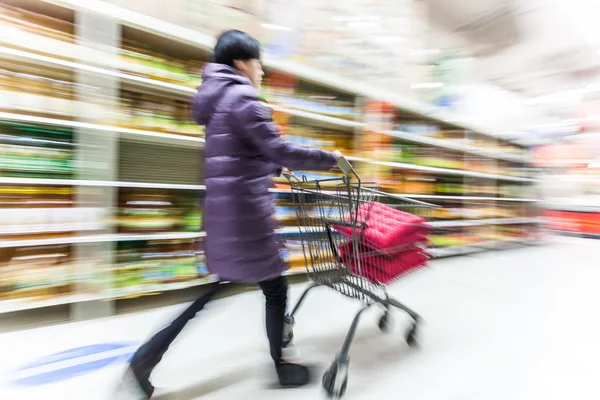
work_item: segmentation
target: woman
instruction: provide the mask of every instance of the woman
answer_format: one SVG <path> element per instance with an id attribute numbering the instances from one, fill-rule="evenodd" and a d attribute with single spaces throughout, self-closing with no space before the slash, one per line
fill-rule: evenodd
<path id="1" fill-rule="evenodd" d="M 273 121 L 270 109 L 259 99 L 258 92 L 264 73 L 261 65 L 259 44 L 254 38 L 240 31 L 232 30 L 220 35 L 214 50 L 214 63 L 206 65 L 203 76 L 203 83 L 194 99 L 194 117 L 198 124 L 206 126 L 206 158 L 205 247 L 208 269 L 224 281 L 258 283 L 266 298 L 266 325 L 271 354 L 280 383 L 284 387 L 304 386 L 309 380 L 307 368 L 301 365 L 289 363 L 282 359 L 282 340 L 287 301 L 288 283 L 282 275 L 285 266 L 280 256 L 280 248 L 275 232 L 276 222 L 273 217 L 275 198 L 269 191 L 274 176 L 278 176 L 284 167 L 293 170 L 330 170 L 337 162 L 336 154 L 330 152 L 296 146 L 282 139 Z M 141 347 L 132 359 L 128 373 L 147 398 L 151 397 L 154 389 L 149 380 L 150 374 L 177 335 L 185 325 L 210 299 L 219 288 L 217 283 L 204 295 L 197 300 L 180 316 Z"/>

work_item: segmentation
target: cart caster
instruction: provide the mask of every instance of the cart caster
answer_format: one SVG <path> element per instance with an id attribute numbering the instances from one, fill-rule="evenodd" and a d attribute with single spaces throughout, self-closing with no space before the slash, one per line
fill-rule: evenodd
<path id="1" fill-rule="evenodd" d="M 414 348 L 418 347 L 418 331 L 417 324 L 413 323 L 411 327 L 407 332 L 405 339 L 409 347 Z"/>
<path id="2" fill-rule="evenodd" d="M 390 321 L 389 314 L 387 311 L 381 318 L 378 323 L 378 327 L 381 332 L 385 333 L 389 332 L 390 328 Z"/>
<path id="3" fill-rule="evenodd" d="M 332 364 L 330 368 L 323 376 L 323 381 L 322 379 L 323 386 L 329 397 L 336 399 L 341 398 L 345 393 L 347 387 L 348 377 L 348 361 L 341 361 L 337 360 Z"/>
<path id="4" fill-rule="evenodd" d="M 294 336 L 293 330 L 294 322 L 294 318 L 288 315 L 287 314 L 284 320 L 284 326 L 282 342 L 282 348 L 286 348 L 291 344 L 292 344 Z"/>

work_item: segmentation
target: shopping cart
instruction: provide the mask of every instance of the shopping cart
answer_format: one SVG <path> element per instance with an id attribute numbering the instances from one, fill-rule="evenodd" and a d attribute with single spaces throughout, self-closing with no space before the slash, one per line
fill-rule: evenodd
<path id="1" fill-rule="evenodd" d="M 315 180 L 299 179 L 288 171 L 286 175 L 290 183 L 308 275 L 312 283 L 304 292 L 290 314 L 286 316 L 284 335 L 284 346 L 288 346 L 293 340 L 294 318 L 310 290 L 322 286 L 329 287 L 346 296 L 363 302 L 363 306 L 354 318 L 342 347 L 328 371 L 324 374 L 322 383 L 328 394 L 337 399 L 345 394 L 348 377 L 348 354 L 361 315 L 373 305 L 380 305 L 385 310 L 378 324 L 381 331 L 387 332 L 390 320 L 390 308 L 395 307 L 407 313 L 412 320 L 404 338 L 411 347 L 417 344 L 417 329 L 420 319 L 419 315 L 404 305 L 388 296 L 385 285 L 411 271 L 425 265 L 426 254 L 425 250 L 426 234 L 430 231 L 426 221 L 434 205 L 382 192 L 374 185 L 361 184 L 360 178 L 347 160 L 339 154 L 338 165 L 344 174 L 341 178 Z M 374 235 L 370 235 L 369 224 L 378 212 L 377 208 L 400 210 L 411 216 L 420 216 L 406 222 L 407 229 L 394 241 L 392 246 L 378 246 L 373 243 Z M 413 237 L 404 242 L 400 239 Z M 394 262 L 403 258 L 404 262 Z"/>

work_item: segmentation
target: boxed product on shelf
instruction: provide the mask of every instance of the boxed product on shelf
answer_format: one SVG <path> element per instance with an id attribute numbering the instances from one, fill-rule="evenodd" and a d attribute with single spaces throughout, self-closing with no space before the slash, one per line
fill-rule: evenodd
<path id="1" fill-rule="evenodd" d="M 124 127 L 138 129 L 145 129 L 170 133 L 198 136 L 203 136 L 203 129 L 193 121 L 190 102 L 169 99 L 164 97 L 123 91 L 118 112 L 118 124 Z"/>
<path id="2" fill-rule="evenodd" d="M 87 233 L 94 231 L 102 231 L 106 226 L 105 210 L 92 204 L 75 204 L 73 188 L 69 187 L 37 186 L 32 187 L 24 186 L 0 186 L 0 238 L 5 240 L 14 239 L 43 238 L 55 237 L 61 235 L 68 235 L 83 231 Z"/>
<path id="3" fill-rule="evenodd" d="M 203 260 L 203 255 L 199 254 L 193 241 L 185 240 L 178 241 L 132 242 L 119 243 L 116 256 L 116 264 L 113 271 L 112 289 L 133 288 L 161 284 L 189 281 L 204 276 L 199 271 L 199 267 Z"/>
<path id="4" fill-rule="evenodd" d="M 122 232 L 141 232 L 139 233 L 182 231 L 199 232 L 202 224 L 202 213 L 200 209 L 200 201 L 192 195 L 177 195 L 158 189 L 136 189 L 132 190 L 122 190 L 120 194 L 118 214 L 115 219 L 117 229 Z"/>
<path id="5" fill-rule="evenodd" d="M 67 246 L 45 246 L 43 247 L 32 247 L 12 249 L 0 249 L 0 300 L 31 298 L 47 298 L 67 294 L 73 291 L 72 263 L 73 257 L 72 250 Z"/>
<path id="6" fill-rule="evenodd" d="M 20 123 L 1 122 L 0 127 L 0 175 L 5 176 L 31 178 L 57 178 L 61 179 L 70 178 L 75 170 L 74 160 L 75 156 L 75 146 L 72 142 L 73 132 L 69 129 L 57 127 L 42 126 Z"/>
<path id="7" fill-rule="evenodd" d="M 194 60 L 187 61 L 173 57 L 169 57 L 145 48 L 140 43 L 126 39 L 124 44 L 120 51 L 122 63 L 120 67 L 127 72 L 153 79 L 179 84 L 183 84 L 194 88 L 199 86 L 202 82 L 201 75 L 204 63 L 200 61 Z"/>

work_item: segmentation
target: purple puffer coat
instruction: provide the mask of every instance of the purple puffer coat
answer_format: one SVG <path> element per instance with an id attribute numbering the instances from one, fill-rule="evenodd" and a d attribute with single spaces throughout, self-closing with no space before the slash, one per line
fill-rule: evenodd
<path id="1" fill-rule="evenodd" d="M 296 146 L 282 139 L 272 119 L 272 112 L 258 97 L 257 91 L 248 78 L 233 68 L 220 64 L 209 64 L 205 67 L 202 84 L 194 100 L 193 109 L 195 121 L 206 126 L 206 173 L 205 228 L 207 235 L 205 242 L 207 268 L 222 280 L 238 282 L 257 282 L 273 279 L 281 275 L 284 270 L 284 264 L 280 256 L 280 247 L 275 233 L 276 222 L 273 216 L 276 197 L 268 191 L 272 184 L 272 178 L 280 173 L 282 166 L 294 170 L 329 170 L 336 164 L 336 156 L 330 152 Z"/>

